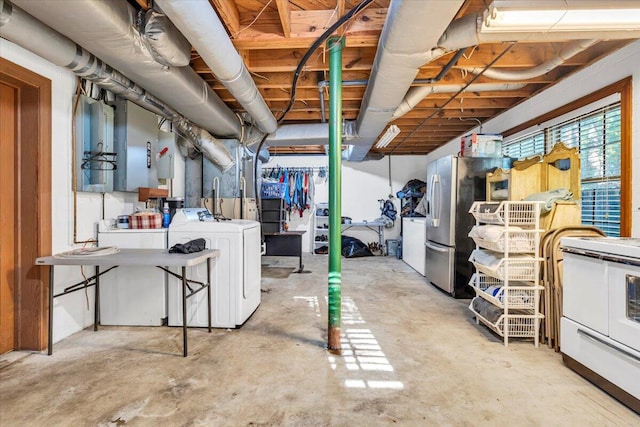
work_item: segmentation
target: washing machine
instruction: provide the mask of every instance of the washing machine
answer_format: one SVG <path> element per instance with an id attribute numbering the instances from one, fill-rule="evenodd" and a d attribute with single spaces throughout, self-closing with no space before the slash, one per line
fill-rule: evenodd
<path id="1" fill-rule="evenodd" d="M 100 277 L 100 321 L 102 325 L 149 326 L 161 326 L 167 315 L 167 274 L 158 268 L 150 267 L 120 266 Z M 99 222 L 98 227 L 98 247 L 115 246 L 119 248 L 136 249 L 167 249 L 167 229 L 115 229 L 105 222 Z"/>
<path id="2" fill-rule="evenodd" d="M 259 306 L 261 297 L 261 234 L 259 222 L 250 220 L 216 220 L 205 208 L 186 208 L 177 210 L 169 227 L 168 242 L 169 247 L 179 243 L 183 244 L 191 240 L 199 238 L 205 239 L 207 249 L 220 249 L 220 255 L 212 260 L 212 265 L 210 281 L 211 285 L 212 326 L 220 328 L 234 328 L 243 324 Z M 168 321 L 170 326 L 182 326 L 182 286 L 179 280 L 170 276 L 168 284 Z M 187 325 L 207 327 L 207 306 L 206 301 L 207 293 L 203 290 L 187 300 Z M 206 281 L 206 263 L 201 263 L 187 272 L 189 278 L 198 281 Z"/>

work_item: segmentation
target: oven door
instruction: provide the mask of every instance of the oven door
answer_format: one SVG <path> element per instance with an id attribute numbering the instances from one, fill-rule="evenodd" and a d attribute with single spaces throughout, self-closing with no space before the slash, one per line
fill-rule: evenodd
<path id="1" fill-rule="evenodd" d="M 610 292 L 609 301 L 609 337 L 640 352 L 640 267 L 619 263 L 609 262 L 608 275 L 609 288 Z"/>
<path id="2" fill-rule="evenodd" d="M 607 262 L 597 258 L 565 252 L 563 263 L 563 279 L 562 288 L 563 316 L 597 331 L 605 336 L 609 334 L 609 320 L 607 312 L 609 297 L 609 289 L 607 281 Z"/>

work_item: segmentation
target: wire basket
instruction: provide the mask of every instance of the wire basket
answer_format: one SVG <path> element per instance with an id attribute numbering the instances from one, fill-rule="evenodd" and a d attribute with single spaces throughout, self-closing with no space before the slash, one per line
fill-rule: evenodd
<path id="1" fill-rule="evenodd" d="M 544 202 L 530 201 L 514 201 L 492 202 L 480 202 L 473 203 L 469 211 L 475 218 L 479 222 L 490 224 L 511 225 L 535 225 L 540 215 L 540 210 Z"/>
<path id="2" fill-rule="evenodd" d="M 528 310 L 534 310 L 539 300 L 536 294 L 544 288 L 539 286 L 510 286 L 512 285 L 504 286 L 504 282 L 496 278 L 479 273 L 475 273 L 468 284 L 476 290 L 476 295 L 503 309 L 507 306 L 509 309 Z"/>
<path id="3" fill-rule="evenodd" d="M 492 267 L 479 263 L 475 258 L 473 252 L 469 259 L 470 262 L 475 266 L 476 270 L 486 275 L 495 277 L 501 280 L 532 281 L 536 281 L 537 268 L 537 264 L 540 260 L 537 258 L 530 257 L 524 258 L 504 258 L 500 259 L 496 266 Z"/>
<path id="4" fill-rule="evenodd" d="M 506 332 L 509 338 L 535 338 L 537 332 L 539 328 L 539 322 L 545 316 L 539 315 L 503 315 L 499 317 L 497 321 L 493 323 L 488 320 L 475 311 L 471 304 L 469 308 L 474 314 L 478 320 L 502 337 L 504 337 Z M 505 332 L 505 324 L 509 328 Z"/>
<path id="5" fill-rule="evenodd" d="M 470 236 L 478 246 L 494 251 L 501 252 L 507 251 L 510 253 L 531 253 L 536 251 L 536 237 L 540 230 L 511 230 L 507 228 L 501 231 L 499 237 L 494 240 L 488 240 L 475 236 Z"/>

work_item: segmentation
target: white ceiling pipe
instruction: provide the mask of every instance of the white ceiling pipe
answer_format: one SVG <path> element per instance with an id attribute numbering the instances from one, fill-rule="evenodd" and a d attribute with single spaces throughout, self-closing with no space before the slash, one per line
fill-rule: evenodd
<path id="1" fill-rule="evenodd" d="M 393 115 L 393 121 L 410 111 L 427 96 L 436 93 L 456 93 L 464 88 L 464 92 L 478 92 L 501 91 L 507 91 L 520 89 L 526 86 L 526 83 L 478 83 L 471 84 L 465 88 L 465 84 L 453 84 L 422 86 L 416 86 L 411 88 L 407 93 L 401 104 L 396 110 Z"/>
<path id="2" fill-rule="evenodd" d="M 234 113 L 190 67 L 166 67 L 155 61 L 136 29 L 137 12 L 124 0 L 87 0 L 80 2 L 76 0 L 40 0 L 36 1 L 18 0 L 13 2 L 33 16 L 74 41 L 152 93 L 193 122 L 219 136 L 241 137 L 241 125 Z M 48 39 L 44 38 L 39 41 L 46 46 Z"/>
<path id="3" fill-rule="evenodd" d="M 392 0 L 389 6 L 387 15 L 379 41 L 376 55 L 367 87 L 361 105 L 356 124 L 356 128 L 359 139 L 350 142 L 354 144 L 348 160 L 359 161 L 365 158 L 370 148 L 389 122 L 418 73 L 420 67 L 434 58 L 433 47 L 437 45 L 437 41 L 462 4 L 463 0 L 448 1 L 434 0 L 413 1 L 409 0 Z M 440 55 L 442 51 L 435 54 Z"/>
<path id="4" fill-rule="evenodd" d="M 151 111 L 174 122 L 184 135 L 210 160 L 225 170 L 233 165 L 233 160 L 223 144 L 205 131 L 195 126 L 173 109 L 112 68 L 66 37 L 40 22 L 7 0 L 0 0 L 0 36 L 26 49 L 59 66 L 70 69 L 77 75 L 95 83 L 102 87 Z M 47 40 L 46 44 L 40 41 Z"/>
<path id="5" fill-rule="evenodd" d="M 208 0 L 156 0 L 156 2 L 173 23 L 191 43 L 219 81 L 226 87 L 252 118 L 255 125 L 262 131 L 266 133 L 274 132 L 277 127 L 277 122 L 256 86 L 242 59 L 230 40 L 224 27 Z"/>
<path id="6" fill-rule="evenodd" d="M 566 62 L 567 60 L 597 43 L 600 40 L 579 40 L 568 44 L 559 51 L 554 58 L 540 65 L 524 70 L 510 70 L 488 69 L 483 73 L 484 67 L 456 67 L 474 74 L 481 74 L 482 72 L 483 76 L 498 80 L 511 81 L 525 80 L 534 78 L 545 74 Z"/>

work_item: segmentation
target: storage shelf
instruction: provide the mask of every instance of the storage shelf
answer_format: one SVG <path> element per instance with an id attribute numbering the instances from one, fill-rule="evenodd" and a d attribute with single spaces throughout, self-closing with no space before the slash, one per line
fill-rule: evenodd
<path id="1" fill-rule="evenodd" d="M 502 337 L 506 347 L 510 338 L 533 338 L 535 348 L 539 343 L 540 319 L 545 318 L 539 311 L 541 293 L 545 290 L 539 283 L 540 267 L 540 237 L 543 231 L 540 227 L 540 212 L 544 202 L 513 201 L 483 202 L 474 202 L 469 212 L 475 217 L 476 225 L 469 234 L 477 246 L 469 258 L 476 270 L 469 283 L 476 294 L 469 307 L 476 318 L 476 323 L 482 323 Z M 488 320 L 485 315 L 490 317 L 494 322 Z"/>

